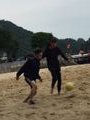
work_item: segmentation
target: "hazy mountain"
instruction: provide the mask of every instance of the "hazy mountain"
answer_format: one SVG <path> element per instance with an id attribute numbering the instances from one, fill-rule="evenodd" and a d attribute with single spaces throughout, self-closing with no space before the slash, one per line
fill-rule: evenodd
<path id="1" fill-rule="evenodd" d="M 30 52 L 31 48 L 31 38 L 33 34 L 33 32 L 23 29 L 25 28 L 20 27 L 9 21 L 1 20 L 0 21 L 0 30 L 4 30 L 10 32 L 10 33 L 12 37 L 12 39 L 17 41 L 19 45 L 19 49 L 17 54 L 18 56 L 22 56 L 28 54 Z"/>

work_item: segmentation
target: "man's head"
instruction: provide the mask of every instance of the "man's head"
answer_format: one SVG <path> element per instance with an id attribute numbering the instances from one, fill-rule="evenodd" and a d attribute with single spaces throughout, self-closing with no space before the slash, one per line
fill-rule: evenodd
<path id="1" fill-rule="evenodd" d="M 41 49 L 39 48 L 38 48 L 34 51 L 35 57 L 39 60 L 43 59 L 42 58 L 43 53 Z"/>
<path id="2" fill-rule="evenodd" d="M 52 40 L 49 41 L 49 46 L 50 48 L 54 48 L 57 47 L 57 38 L 54 37 L 50 39 Z"/>

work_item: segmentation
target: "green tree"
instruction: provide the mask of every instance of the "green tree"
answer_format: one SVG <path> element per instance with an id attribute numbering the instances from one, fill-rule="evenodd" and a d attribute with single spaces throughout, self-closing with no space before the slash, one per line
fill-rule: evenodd
<path id="1" fill-rule="evenodd" d="M 14 39 L 13 41 L 11 35 L 8 31 L 0 30 L 0 50 L 2 50 L 2 51 L 7 53 L 8 59 L 11 58 L 15 57 L 13 58 L 15 58 L 16 54 L 16 52 L 18 49 L 18 44 Z"/>
<path id="2" fill-rule="evenodd" d="M 78 38 L 77 42 L 78 46 L 78 51 L 82 50 L 85 51 L 86 51 L 86 43 L 84 39 L 82 38 Z"/>
<path id="3" fill-rule="evenodd" d="M 38 47 L 41 48 L 45 48 L 45 47 L 52 36 L 52 34 L 50 33 L 39 32 L 34 34 L 33 34 L 31 42 L 31 46 L 33 49 Z"/>
<path id="4" fill-rule="evenodd" d="M 90 37 L 86 42 L 87 53 L 88 52 L 90 52 Z"/>
<path id="5" fill-rule="evenodd" d="M 71 38 L 65 38 L 67 39 L 62 39 L 58 40 L 58 44 L 60 48 L 61 48 L 64 53 L 75 54 L 77 54 L 77 44 L 76 40 L 75 40 Z"/>

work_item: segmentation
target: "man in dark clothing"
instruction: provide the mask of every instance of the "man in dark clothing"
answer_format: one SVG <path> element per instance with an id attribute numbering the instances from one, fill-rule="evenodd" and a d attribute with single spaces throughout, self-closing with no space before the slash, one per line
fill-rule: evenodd
<path id="1" fill-rule="evenodd" d="M 41 77 L 39 76 L 40 62 L 40 61 L 42 57 L 42 51 L 39 49 L 38 48 L 35 52 L 35 57 L 34 55 L 33 59 L 28 59 L 27 61 L 21 68 L 17 73 L 16 76 L 16 80 L 18 80 L 20 75 L 23 73 L 25 78 L 25 80 L 29 85 L 31 87 L 31 91 L 30 95 L 26 98 L 24 102 L 28 102 L 28 100 L 30 104 L 34 104 L 34 101 L 32 100 L 33 98 L 36 94 L 37 90 L 36 79 L 40 79 L 38 80 L 42 81 Z"/>
<path id="2" fill-rule="evenodd" d="M 58 56 L 61 55 L 64 59 L 68 61 L 68 59 L 57 46 L 57 42 L 56 38 L 53 37 L 50 41 L 48 46 L 45 50 L 43 54 L 43 58 L 46 57 L 47 61 L 47 65 L 50 72 L 51 72 L 52 80 L 51 89 L 51 93 L 52 95 L 53 91 L 56 81 L 58 81 L 57 87 L 58 91 L 58 94 L 60 94 L 61 88 L 61 67 L 59 63 Z"/>

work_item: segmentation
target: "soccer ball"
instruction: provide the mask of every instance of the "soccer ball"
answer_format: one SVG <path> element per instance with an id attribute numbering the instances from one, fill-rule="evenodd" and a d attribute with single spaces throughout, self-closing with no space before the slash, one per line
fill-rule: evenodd
<path id="1" fill-rule="evenodd" d="M 68 91 L 70 91 L 74 89 L 74 83 L 72 82 L 67 82 L 65 85 L 65 89 Z"/>

